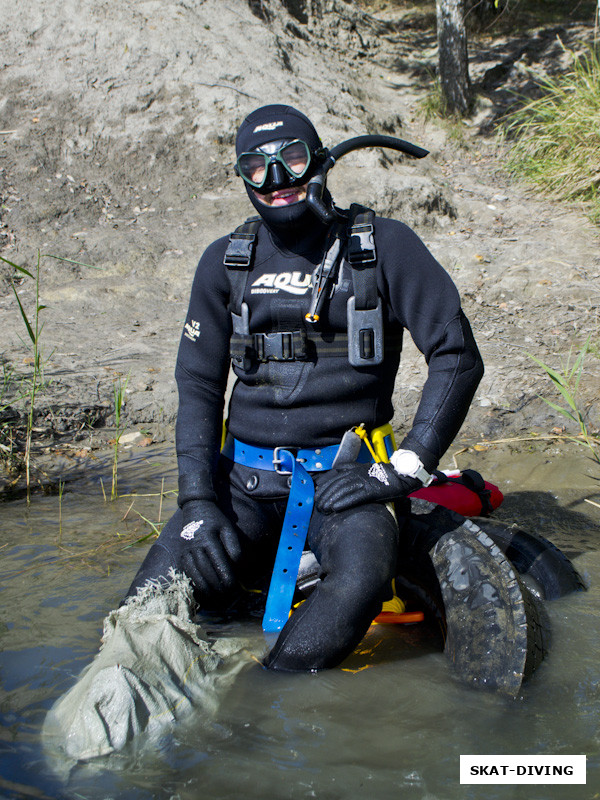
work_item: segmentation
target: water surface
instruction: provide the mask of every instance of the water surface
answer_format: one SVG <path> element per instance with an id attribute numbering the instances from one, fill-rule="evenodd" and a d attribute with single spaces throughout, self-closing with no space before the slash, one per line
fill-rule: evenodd
<path id="1" fill-rule="evenodd" d="M 224 800 L 228 798 L 367 798 L 419 800 L 595 798 L 600 791 L 599 721 L 600 649 L 600 510 L 583 500 L 598 498 L 593 468 L 578 454 L 566 458 L 548 451 L 508 455 L 502 450 L 471 454 L 471 465 L 494 477 L 507 494 L 500 516 L 539 530 L 569 552 L 590 585 L 589 591 L 548 604 L 553 630 L 551 654 L 515 702 L 462 687 L 453 678 L 443 654 L 432 649 L 431 638 L 419 627 L 372 631 L 344 668 L 314 675 L 278 675 L 249 665 L 222 700 L 217 719 L 194 718 L 152 745 L 142 741 L 121 754 L 80 766 L 59 777 L 45 758 L 39 735 L 46 712 L 97 652 L 103 616 L 118 604 L 150 542 L 127 545 L 152 531 L 139 515 L 155 523 L 174 509 L 173 494 L 160 502 L 158 492 L 175 487 L 175 472 L 170 450 L 153 447 L 122 458 L 120 492 L 141 488 L 152 497 L 120 497 L 116 503 L 105 502 L 98 478 L 110 487 L 109 465 L 102 462 L 76 480 L 70 474 L 64 496 L 35 496 L 29 509 L 23 501 L 2 505 L 0 639 L 0 797 L 34 797 L 147 800 L 157 798 Z M 459 755 L 468 754 L 588 754 L 588 786 L 460 786 Z M 258 624 L 228 623 L 225 634 L 243 635 L 255 649 L 263 645 Z"/>

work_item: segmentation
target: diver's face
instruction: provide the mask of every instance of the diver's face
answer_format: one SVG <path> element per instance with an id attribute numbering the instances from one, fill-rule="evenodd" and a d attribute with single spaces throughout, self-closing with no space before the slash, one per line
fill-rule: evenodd
<path id="1" fill-rule="evenodd" d="M 273 207 L 280 207 L 303 201 L 306 197 L 307 184 L 279 189 L 266 194 L 262 194 L 255 190 L 253 190 L 254 195 L 262 204 Z"/>
<path id="2" fill-rule="evenodd" d="M 306 197 L 307 182 L 300 182 L 309 167 L 311 156 L 307 145 L 299 140 L 283 140 L 279 139 L 262 145 L 252 152 L 244 153 L 238 160 L 238 173 L 247 181 L 259 203 L 273 207 L 287 206 L 303 201 Z"/>

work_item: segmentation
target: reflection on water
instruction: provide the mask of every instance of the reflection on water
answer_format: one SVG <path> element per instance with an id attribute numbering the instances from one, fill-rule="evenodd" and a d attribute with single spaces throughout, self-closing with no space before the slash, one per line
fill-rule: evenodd
<path id="1" fill-rule="evenodd" d="M 349 666 L 373 664 L 364 670 L 335 670 L 315 675 L 271 675 L 255 664 L 243 671 L 223 701 L 216 721 L 191 720 L 151 747 L 143 741 L 120 755 L 77 767 L 61 778 L 48 767 L 38 735 L 46 712 L 97 651 L 103 616 L 118 603 L 149 544 L 126 545 L 152 532 L 142 518 L 155 522 L 171 513 L 175 504 L 172 494 L 161 505 L 158 496 L 163 476 L 168 490 L 175 486 L 174 464 L 168 452 L 151 447 L 122 466 L 120 491 L 143 487 L 148 496 L 105 504 L 97 477 L 110 475 L 106 464 L 68 486 L 59 508 L 59 497 L 35 497 L 29 510 L 22 501 L 1 506 L 0 677 L 1 694 L 0 797 L 103 798 L 248 798 L 393 798 L 429 800 L 594 798 L 600 790 L 598 713 L 600 676 L 600 511 L 582 500 L 592 498 L 598 484 L 563 459 L 548 464 L 548 455 L 529 454 L 494 463 L 495 454 L 477 454 L 473 467 L 493 476 L 507 494 L 500 517 L 525 522 L 576 556 L 576 566 L 586 577 L 591 590 L 549 604 L 554 636 L 550 656 L 514 703 L 467 689 L 453 681 L 443 655 L 433 649 L 425 631 L 416 627 L 372 632 Z M 588 786 L 459 786 L 459 754 L 588 754 Z M 229 623 L 226 633 L 245 636 L 257 647 L 262 635 L 256 624 Z"/>

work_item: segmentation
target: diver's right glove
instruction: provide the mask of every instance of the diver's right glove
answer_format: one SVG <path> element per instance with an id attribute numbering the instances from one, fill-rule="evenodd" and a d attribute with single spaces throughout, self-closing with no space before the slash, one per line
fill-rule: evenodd
<path id="1" fill-rule="evenodd" d="M 315 497 L 315 504 L 318 510 L 325 514 L 342 511 L 348 508 L 371 502 L 390 502 L 406 496 L 432 481 L 432 477 L 425 469 L 423 464 L 417 454 L 411 450 L 399 449 L 392 454 L 389 463 L 357 464 L 345 464 L 340 468 L 334 469 L 319 483 Z"/>
<path id="2" fill-rule="evenodd" d="M 213 501 L 189 501 L 182 507 L 184 523 L 180 536 L 184 540 L 180 562 L 180 567 L 191 580 L 201 595 L 212 596 L 226 593 L 233 588 L 236 580 L 234 566 L 240 559 L 241 549 L 238 534 L 234 526 Z"/>
<path id="3" fill-rule="evenodd" d="M 331 471 L 319 484 L 315 497 L 316 508 L 324 514 L 341 511 L 367 503 L 393 501 L 414 491 L 422 486 L 421 482 L 415 478 L 399 475 L 390 464 L 350 464 Z"/>

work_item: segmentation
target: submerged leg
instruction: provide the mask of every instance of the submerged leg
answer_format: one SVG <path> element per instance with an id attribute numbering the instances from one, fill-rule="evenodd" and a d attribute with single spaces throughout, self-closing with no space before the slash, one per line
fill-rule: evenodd
<path id="1" fill-rule="evenodd" d="M 179 508 L 165 525 L 158 539 L 151 547 L 144 559 L 126 594 L 125 598 L 136 595 L 137 589 L 145 584 L 148 580 L 157 581 L 165 585 L 169 583 L 168 576 L 170 569 L 178 570 L 179 562 L 180 533 L 183 526 L 183 515 Z"/>
<path id="2" fill-rule="evenodd" d="M 399 536 L 396 521 L 384 505 L 372 504 L 325 517 L 315 512 L 308 538 L 309 544 L 320 563 L 322 579 L 308 599 L 294 613 L 284 627 L 274 647 L 265 660 L 266 666 L 272 669 L 292 671 L 307 671 L 334 667 L 350 654 L 364 636 L 370 624 L 381 608 L 382 602 L 391 597 L 391 582 L 395 573 Z"/>

